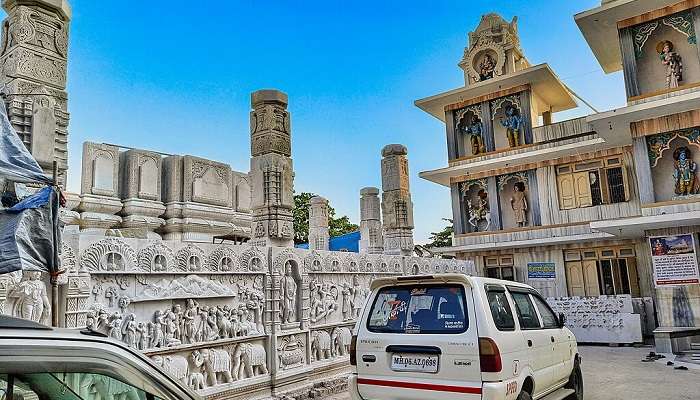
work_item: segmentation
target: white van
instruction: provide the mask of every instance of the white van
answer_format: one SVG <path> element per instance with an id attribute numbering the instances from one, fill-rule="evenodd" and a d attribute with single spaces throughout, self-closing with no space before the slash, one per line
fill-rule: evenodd
<path id="1" fill-rule="evenodd" d="M 355 328 L 350 355 L 356 370 L 349 376 L 349 390 L 353 400 L 487 400 L 583 399 L 583 383 L 576 340 L 572 332 L 564 326 L 563 315 L 556 316 L 539 293 L 527 285 L 515 282 L 452 274 L 432 276 L 411 276 L 377 279 L 371 285 L 372 292 Z"/>

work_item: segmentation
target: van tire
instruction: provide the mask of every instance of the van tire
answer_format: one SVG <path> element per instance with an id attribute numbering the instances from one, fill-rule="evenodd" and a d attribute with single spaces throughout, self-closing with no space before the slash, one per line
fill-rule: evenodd
<path id="1" fill-rule="evenodd" d="M 578 358 L 576 358 L 574 363 L 574 367 L 567 383 L 565 386 L 568 389 L 572 389 L 575 393 L 568 397 L 569 400 L 583 400 L 583 380 L 582 373 L 580 367 L 580 363 Z"/>
<path id="2" fill-rule="evenodd" d="M 530 394 L 526 391 L 522 390 L 516 400 L 532 400 L 532 398 Z"/>

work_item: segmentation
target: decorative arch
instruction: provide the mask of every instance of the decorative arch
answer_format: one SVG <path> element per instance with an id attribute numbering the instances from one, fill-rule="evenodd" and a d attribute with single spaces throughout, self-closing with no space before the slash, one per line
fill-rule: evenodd
<path id="1" fill-rule="evenodd" d="M 323 268 L 323 258 L 319 252 L 313 249 L 304 259 L 304 270 L 308 273 L 315 273 L 322 272 Z"/>
<path id="2" fill-rule="evenodd" d="M 237 255 L 231 247 L 227 246 L 221 246 L 211 253 L 208 258 L 206 264 L 206 269 L 211 271 L 230 272 L 238 271 L 241 270 Z"/>
<path id="3" fill-rule="evenodd" d="M 137 268 L 143 272 L 172 271 L 174 269 L 175 259 L 173 251 L 162 243 L 160 242 L 154 242 L 138 252 L 138 259 Z"/>
<path id="4" fill-rule="evenodd" d="M 267 258 L 258 247 L 252 246 L 247 248 L 240 254 L 239 259 L 239 263 L 241 267 L 245 270 L 253 272 L 267 272 L 268 267 L 267 262 Z"/>
<path id="5" fill-rule="evenodd" d="M 184 272 L 189 272 L 187 271 L 195 272 L 205 270 L 204 261 L 205 255 L 203 250 L 197 246 L 189 244 L 179 250 L 176 255 L 177 265 L 177 269 Z"/>
<path id="6" fill-rule="evenodd" d="M 132 270 L 136 262 L 136 252 L 128 245 L 118 238 L 106 238 L 90 245 L 87 249 L 84 250 L 81 256 L 80 268 L 89 271 L 113 271 L 118 270 L 125 271 Z"/>
<path id="7" fill-rule="evenodd" d="M 673 133 L 664 133 L 646 137 L 649 161 L 652 168 L 656 166 L 666 150 L 670 149 L 670 143 L 675 139 L 680 137 L 687 141 L 689 145 L 692 145 L 700 150 L 700 129 L 696 128 L 694 129 L 681 131 Z"/>

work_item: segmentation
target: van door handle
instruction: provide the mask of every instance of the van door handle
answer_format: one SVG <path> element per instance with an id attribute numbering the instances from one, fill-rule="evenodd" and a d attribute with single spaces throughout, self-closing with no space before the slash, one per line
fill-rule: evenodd
<path id="1" fill-rule="evenodd" d="M 527 343 L 528 347 L 532 347 L 533 343 L 532 344 L 532 340 L 528 340 Z"/>
<path id="2" fill-rule="evenodd" d="M 555 339 L 552 335 L 550 338 L 552 343 L 556 342 L 555 341 Z"/>
<path id="3" fill-rule="evenodd" d="M 386 347 L 386 353 L 401 353 L 424 354 L 428 354 L 441 355 L 441 348 L 434 346 L 429 346 L 407 345 L 390 345 Z"/>
<path id="4" fill-rule="evenodd" d="M 362 357 L 362 361 L 365 362 L 375 362 L 376 360 L 376 356 L 372 355 L 363 355 Z"/>

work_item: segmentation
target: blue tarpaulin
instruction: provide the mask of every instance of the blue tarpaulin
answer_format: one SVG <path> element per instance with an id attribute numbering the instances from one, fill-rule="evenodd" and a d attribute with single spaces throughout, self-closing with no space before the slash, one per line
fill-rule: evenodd
<path id="1" fill-rule="evenodd" d="M 329 245 L 329 249 L 332 251 L 343 251 L 359 253 L 360 231 L 356 231 L 350 233 L 330 238 Z M 297 248 L 309 249 L 308 243 L 296 245 Z"/>
<path id="2" fill-rule="evenodd" d="M 0 274 L 23 270 L 43 271 L 53 274 L 59 270 L 60 235 L 59 220 L 59 194 L 53 186 L 47 186 L 32 195 L 25 198 L 10 209 L 0 209 Z M 26 148 L 11 126 L 4 106 L 0 103 L 0 177 L 10 182 L 36 183 L 53 185 L 53 180 L 45 175 L 39 165 Z"/>

